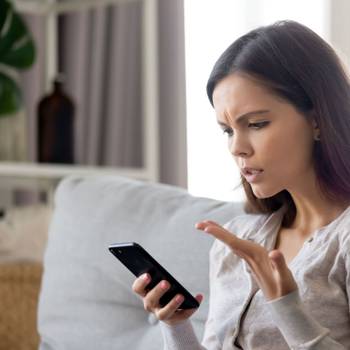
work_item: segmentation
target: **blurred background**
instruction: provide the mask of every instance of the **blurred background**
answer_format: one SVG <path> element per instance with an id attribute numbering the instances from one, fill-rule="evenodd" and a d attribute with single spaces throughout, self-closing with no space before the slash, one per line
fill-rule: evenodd
<path id="1" fill-rule="evenodd" d="M 226 147 L 226 139 L 216 124 L 214 113 L 207 99 L 205 91 L 206 81 L 213 65 L 222 51 L 239 36 L 256 27 L 284 19 L 296 20 L 308 26 L 333 45 L 347 65 L 350 48 L 347 38 L 349 26 L 346 16 L 350 5 L 344 0 L 277 1 L 273 0 L 105 0 L 98 1 L 83 0 L 13 0 L 13 5 L 28 27 L 33 39 L 36 51 L 33 65 L 25 70 L 19 69 L 13 73 L 22 93 L 23 101 L 15 127 L 8 123 L 17 119 L 0 115 L 0 128 L 7 139 L 0 143 L 0 177 L 20 177 L 35 180 L 46 179 L 56 183 L 65 175 L 79 171 L 107 171 L 133 177 L 187 187 L 191 194 L 232 201 L 243 200 L 243 193 L 239 186 L 239 174 Z M 51 116 L 62 112 L 66 117 Z"/>
<path id="2" fill-rule="evenodd" d="M 129 176 L 186 187 L 194 195 L 237 201 L 244 197 L 239 185 L 239 174 L 226 147 L 226 139 L 216 124 L 214 113 L 206 97 L 205 87 L 211 68 L 222 51 L 238 37 L 257 26 L 269 24 L 282 19 L 292 19 L 307 25 L 332 44 L 347 64 L 349 49 L 347 35 L 349 23 L 345 17 L 349 4 L 343 0 L 278 1 L 274 0 L 158 0 L 120 0 L 100 1 L 80 0 L 62 1 L 27 0 L 11 2 L 22 17 L 32 35 L 36 50 L 33 65 L 27 69 L 13 72 L 24 98 L 18 118 L 0 117 L 0 128 L 7 139 L 0 143 L 0 177 L 29 177 L 37 181 L 43 178 L 58 182 L 64 175 L 78 171 L 110 171 Z M 55 81 L 72 106 L 70 123 L 63 125 L 54 125 L 53 114 L 49 98 L 53 94 Z M 67 155 L 55 159 L 54 152 Z M 16 125 L 7 125 L 12 122 L 17 119 Z"/>
<path id="3" fill-rule="evenodd" d="M 295 20 L 310 27 L 333 46 L 347 67 L 349 62 L 350 2 L 346 0 L 105 0 L 0 0 L 0 263 L 0 294 L 2 302 L 0 316 L 0 339 L 32 341 L 25 349 L 36 348 L 38 340 L 36 329 L 36 305 L 42 270 L 42 262 L 53 205 L 53 195 L 58 182 L 65 176 L 71 174 L 113 174 L 183 187 L 193 195 L 229 201 L 240 201 L 244 199 L 239 173 L 227 148 L 227 138 L 217 125 L 214 112 L 207 98 L 205 89 L 208 76 L 219 55 L 237 38 L 253 28 L 286 19 Z M 0 350 L 14 348 L 0 342 Z"/>

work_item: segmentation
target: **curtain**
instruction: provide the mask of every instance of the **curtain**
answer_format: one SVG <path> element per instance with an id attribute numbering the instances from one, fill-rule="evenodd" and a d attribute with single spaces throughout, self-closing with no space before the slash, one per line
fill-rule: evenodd
<path id="1" fill-rule="evenodd" d="M 67 77 L 67 90 L 72 96 L 77 106 L 76 121 L 76 158 L 78 164 L 142 167 L 142 136 L 141 129 L 142 125 L 141 87 L 141 44 L 140 40 L 141 32 L 141 2 L 132 2 L 64 16 L 60 22 L 59 32 L 60 36 L 61 70 Z"/>
<path id="2" fill-rule="evenodd" d="M 142 166 L 142 128 L 143 124 L 141 90 L 142 75 L 141 66 L 141 25 L 142 1 L 134 1 L 64 15 L 60 16 L 58 25 L 59 69 L 66 76 L 66 90 L 76 104 L 75 125 L 75 155 L 78 164 L 135 167 Z M 187 187 L 186 126 L 185 86 L 184 36 L 183 0 L 162 0 L 158 2 L 159 68 L 159 122 L 160 182 Z M 36 107 L 44 88 L 43 73 L 43 64 L 45 44 L 42 39 L 44 24 L 42 17 L 30 15 L 26 17 L 37 43 L 39 54 L 37 63 L 31 71 L 22 75 L 29 123 L 29 160 L 36 161 L 37 118 Z"/>

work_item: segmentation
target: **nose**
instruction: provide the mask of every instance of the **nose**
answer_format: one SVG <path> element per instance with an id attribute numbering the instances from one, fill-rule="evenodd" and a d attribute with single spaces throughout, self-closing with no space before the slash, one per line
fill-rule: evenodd
<path id="1" fill-rule="evenodd" d="M 253 152 L 253 150 L 248 140 L 242 136 L 240 136 L 237 132 L 232 139 L 229 146 L 230 152 L 234 157 L 246 157 L 250 156 Z"/>

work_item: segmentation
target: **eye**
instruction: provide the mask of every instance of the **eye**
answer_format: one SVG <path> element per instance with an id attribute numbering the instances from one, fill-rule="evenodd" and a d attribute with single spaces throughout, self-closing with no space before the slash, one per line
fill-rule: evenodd
<path id="1" fill-rule="evenodd" d="M 262 128 L 266 126 L 271 122 L 267 121 L 261 121 L 263 122 L 249 123 L 248 124 L 248 128 L 252 128 L 256 130 L 262 129 Z M 232 128 L 224 128 L 223 130 L 223 134 L 227 134 L 229 138 L 233 136 L 233 132 Z"/>
<path id="2" fill-rule="evenodd" d="M 223 129 L 223 134 L 227 134 L 230 138 L 233 134 L 233 132 L 231 128 L 227 128 Z"/>
<path id="3" fill-rule="evenodd" d="M 264 121 L 262 122 L 250 123 L 249 122 L 248 127 L 255 129 L 260 129 L 268 125 L 269 123 L 269 121 Z"/>

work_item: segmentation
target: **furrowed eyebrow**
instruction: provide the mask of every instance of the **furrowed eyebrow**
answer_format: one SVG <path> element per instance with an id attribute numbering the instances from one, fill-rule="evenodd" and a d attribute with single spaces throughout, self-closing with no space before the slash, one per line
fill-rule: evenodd
<path id="1" fill-rule="evenodd" d="M 269 112 L 269 110 L 255 110 L 257 111 L 252 111 L 244 114 L 236 118 L 236 123 L 239 124 L 243 123 L 247 118 L 253 115 L 260 114 L 265 114 Z M 219 125 L 224 126 L 228 126 L 228 125 L 220 121 L 217 121 Z"/>

